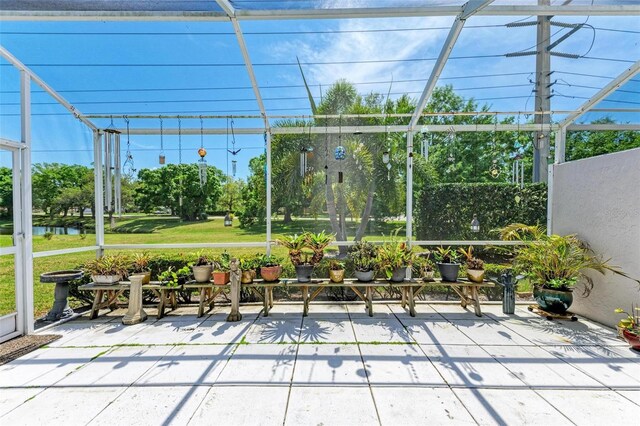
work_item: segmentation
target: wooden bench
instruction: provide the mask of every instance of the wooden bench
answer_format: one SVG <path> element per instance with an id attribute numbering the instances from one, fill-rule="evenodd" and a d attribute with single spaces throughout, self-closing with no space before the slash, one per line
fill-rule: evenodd
<path id="1" fill-rule="evenodd" d="M 94 299 L 91 310 L 90 319 L 96 319 L 100 309 L 110 309 L 112 312 L 116 307 L 118 297 L 123 295 L 124 291 L 129 290 L 130 282 L 126 281 L 122 281 L 115 284 L 101 284 L 91 283 L 77 287 L 82 291 L 90 291 L 94 292 Z M 176 290 L 182 290 L 182 286 L 174 287 L 168 287 L 156 281 L 142 286 L 142 290 L 151 290 L 159 299 L 157 310 L 157 319 L 163 318 L 165 310 L 168 304 L 173 310 L 177 308 Z"/>
<path id="2" fill-rule="evenodd" d="M 194 281 L 189 281 L 182 287 L 186 290 L 189 289 L 194 289 L 198 291 L 199 295 L 199 300 L 198 317 L 203 317 L 205 310 L 205 305 L 209 306 L 208 312 L 215 307 L 215 298 L 224 291 L 230 289 L 230 284 L 220 285 L 210 282 L 202 283 Z"/>
<path id="3" fill-rule="evenodd" d="M 402 300 L 401 304 L 403 308 L 408 305 L 410 315 L 415 317 L 415 300 L 416 296 L 427 288 L 437 286 L 441 286 L 451 288 L 460 297 L 461 305 L 464 309 L 469 304 L 473 305 L 476 316 L 481 317 L 482 315 L 479 297 L 478 289 L 484 287 L 495 287 L 494 283 L 489 281 L 485 281 L 481 283 L 472 282 L 464 279 L 453 282 L 442 281 L 441 279 L 435 279 L 428 282 L 416 281 L 394 284 L 402 287 Z"/>

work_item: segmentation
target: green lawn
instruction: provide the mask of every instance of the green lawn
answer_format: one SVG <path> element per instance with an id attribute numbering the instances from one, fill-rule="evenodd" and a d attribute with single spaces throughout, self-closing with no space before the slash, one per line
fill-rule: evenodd
<path id="1" fill-rule="evenodd" d="M 105 243 L 110 244 L 212 243 L 225 242 L 261 242 L 266 240 L 266 229 L 264 225 L 241 230 L 236 220 L 233 227 L 224 227 L 222 218 L 215 218 L 201 222 L 182 222 L 178 219 L 169 217 L 132 215 L 119 220 L 114 231 L 105 235 Z M 40 283 L 38 278 L 41 273 L 48 271 L 72 268 L 94 257 L 94 251 L 34 259 L 34 280 L 35 316 L 41 316 L 51 308 L 54 285 Z M 15 300 L 13 262 L 13 256 L 1 256 L 0 261 L 0 315 L 11 312 L 15 309 Z M 55 235 L 49 241 L 40 235 L 33 238 L 34 252 L 95 245 L 95 234 L 88 234 L 83 238 L 77 235 Z M 316 219 L 301 219 L 287 225 L 277 220 L 272 223 L 273 239 L 285 234 L 299 233 L 305 230 L 311 231 L 330 230 L 330 226 L 326 218 Z M 404 226 L 401 221 L 381 224 L 372 224 L 369 239 L 383 239 L 398 228 Z M 256 247 L 245 249 L 233 249 L 232 254 L 239 255 L 253 253 L 262 250 Z M 0 235 L 0 246 L 7 246 L 11 244 L 11 235 Z M 190 253 L 196 250 L 163 250 L 150 251 L 160 253 L 174 252 Z M 286 251 L 276 246 L 274 253 L 285 256 Z M 356 223 L 350 223 L 350 236 L 355 233 Z M 0 222 L 1 227 L 8 222 Z"/>

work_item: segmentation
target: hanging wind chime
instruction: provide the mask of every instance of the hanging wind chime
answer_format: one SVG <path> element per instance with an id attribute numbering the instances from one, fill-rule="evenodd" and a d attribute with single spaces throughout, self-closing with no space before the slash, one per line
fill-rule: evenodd
<path id="1" fill-rule="evenodd" d="M 387 175 L 387 179 L 390 180 L 390 172 L 392 165 L 391 167 L 390 158 L 390 149 L 392 142 L 388 129 L 386 122 L 385 124 L 385 131 L 386 135 L 387 149 L 383 152 L 382 159 L 383 164 L 386 166 L 388 172 Z M 386 116 L 385 119 L 386 121 Z"/>
<path id="2" fill-rule="evenodd" d="M 203 121 L 202 116 L 200 116 L 201 134 L 200 133 L 201 139 L 201 145 L 197 152 L 201 159 L 198 162 L 199 177 L 201 190 L 204 190 L 207 182 L 207 163 L 205 157 L 207 153 L 204 147 Z"/>
<path id="3" fill-rule="evenodd" d="M 179 175 L 178 174 L 179 182 L 179 206 L 180 216 L 182 219 L 183 208 L 182 210 L 183 204 L 183 185 L 182 166 L 181 168 L 182 162 L 182 143 L 181 124 L 181 120 L 179 115 L 178 118 L 178 134 L 179 156 L 179 167 L 178 171 Z"/>
<path id="4" fill-rule="evenodd" d="M 304 178 L 305 182 L 309 183 L 313 169 L 309 164 L 309 160 L 313 157 L 313 153 L 314 149 L 312 145 L 311 136 L 311 125 L 309 128 L 308 136 L 307 145 L 302 147 L 300 154 L 300 177 Z"/>
<path id="5" fill-rule="evenodd" d="M 522 160 L 522 156 L 519 151 L 519 147 L 515 148 L 518 150 L 513 158 L 514 162 L 512 168 L 512 183 L 519 185 L 522 189 L 524 186 L 524 165 Z M 520 114 L 518 114 L 518 121 L 517 134 L 516 145 L 519 145 L 520 135 Z M 516 196 L 516 202 L 519 202 L 519 196 Z"/>
<path id="6" fill-rule="evenodd" d="M 159 156 L 159 163 L 160 165 L 164 165 L 166 161 L 165 152 L 164 154 L 163 135 L 163 121 L 161 116 L 159 116 L 160 124 L 160 136 L 161 148 Z"/>
<path id="7" fill-rule="evenodd" d="M 489 171 L 490 175 L 495 179 L 499 177 L 500 173 L 500 169 L 498 165 L 498 160 L 496 157 L 496 143 L 497 123 L 498 123 L 496 114 L 494 122 L 494 130 L 492 138 L 492 147 L 494 155 Z"/>
<path id="8" fill-rule="evenodd" d="M 134 166 L 133 156 L 131 152 L 130 141 L 130 125 L 127 115 L 123 116 L 126 123 L 127 133 L 127 150 L 125 156 L 125 161 L 123 164 L 123 171 L 124 175 L 131 179 L 134 177 L 136 170 Z"/>
<path id="9" fill-rule="evenodd" d="M 236 178 L 237 166 L 237 161 L 235 158 L 237 154 L 242 150 L 240 149 L 235 150 L 235 145 L 236 143 L 235 138 L 234 127 L 234 123 L 233 118 L 231 121 L 232 149 L 227 151 L 233 156 L 232 162 L 231 160 L 232 166 L 232 176 Z"/>
<path id="10" fill-rule="evenodd" d="M 335 159 L 339 162 L 338 183 L 343 183 L 342 161 L 346 158 L 346 150 L 344 146 L 342 146 L 341 141 L 342 134 L 341 133 L 341 117 L 340 115 L 339 128 L 339 136 L 338 145 L 335 149 L 334 154 Z"/>
<path id="11" fill-rule="evenodd" d="M 328 168 L 329 150 L 328 129 L 328 125 L 329 124 L 325 123 L 325 163 L 324 167 L 325 177 L 325 185 L 329 184 L 328 183 Z"/>

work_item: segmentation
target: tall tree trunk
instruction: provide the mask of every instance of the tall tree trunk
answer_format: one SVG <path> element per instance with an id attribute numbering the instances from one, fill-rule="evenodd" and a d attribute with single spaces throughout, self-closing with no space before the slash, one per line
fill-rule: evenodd
<path id="1" fill-rule="evenodd" d="M 364 235 L 370 218 L 376 186 L 373 179 L 370 185 L 366 203 L 361 217 L 360 224 L 356 232 L 355 240 L 360 241 Z"/>
<path id="2" fill-rule="evenodd" d="M 292 218 L 291 213 L 288 207 L 285 207 L 284 210 L 284 216 L 283 223 L 288 224 L 292 222 Z"/>
<path id="3" fill-rule="evenodd" d="M 347 241 L 341 227 L 341 218 L 338 217 L 338 210 L 336 205 L 335 196 L 333 189 L 331 176 L 327 174 L 326 194 L 327 210 L 332 230 L 336 237 L 336 242 Z M 346 256 L 347 250 L 347 246 L 339 246 L 339 257 L 342 257 Z"/>

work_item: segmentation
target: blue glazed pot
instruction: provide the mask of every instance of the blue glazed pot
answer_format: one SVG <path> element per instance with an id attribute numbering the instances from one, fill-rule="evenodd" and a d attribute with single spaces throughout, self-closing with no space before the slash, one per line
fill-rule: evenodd
<path id="1" fill-rule="evenodd" d="M 548 312 L 559 314 L 566 314 L 573 301 L 573 296 L 572 291 L 564 291 L 548 289 L 536 286 L 533 291 L 533 295 L 540 308 Z"/>

